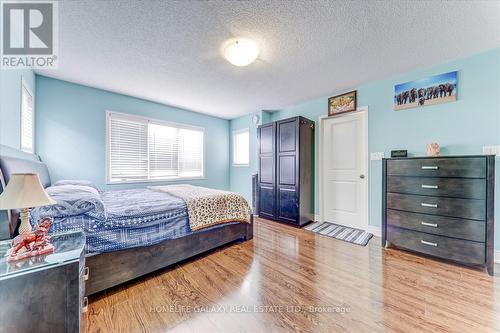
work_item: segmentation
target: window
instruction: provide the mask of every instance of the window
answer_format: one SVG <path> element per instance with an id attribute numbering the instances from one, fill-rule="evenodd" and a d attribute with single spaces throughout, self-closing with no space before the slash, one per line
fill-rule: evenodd
<path id="1" fill-rule="evenodd" d="M 34 151 L 34 96 L 30 89 L 23 78 L 21 81 L 21 150 L 26 152 L 33 153 Z"/>
<path id="2" fill-rule="evenodd" d="M 249 128 L 239 130 L 233 131 L 233 165 L 238 166 L 249 166 Z"/>
<path id="3" fill-rule="evenodd" d="M 201 178 L 204 174 L 204 129 L 190 126 L 165 122 L 113 112 L 107 112 L 107 126 L 108 134 L 108 183 L 135 182 L 189 178 Z"/>

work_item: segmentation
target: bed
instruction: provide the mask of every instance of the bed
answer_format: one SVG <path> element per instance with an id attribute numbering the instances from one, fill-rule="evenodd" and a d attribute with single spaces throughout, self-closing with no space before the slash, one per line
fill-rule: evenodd
<path id="1" fill-rule="evenodd" d="M 156 188 L 149 188 L 103 192 L 91 191 L 80 184 L 62 184 L 65 186 L 53 186 L 47 167 L 37 156 L 27 154 L 15 157 L 0 155 L 0 193 L 8 182 L 11 174 L 18 172 L 33 172 L 38 173 L 43 186 L 60 203 L 61 197 L 67 206 L 41 207 L 32 210 L 33 220 L 49 215 L 55 216 L 51 232 L 57 233 L 84 230 L 87 238 L 86 253 L 86 264 L 90 273 L 86 285 L 86 295 L 93 294 L 186 259 L 236 241 L 245 241 L 253 238 L 253 217 L 250 213 L 249 221 L 227 221 L 195 230 L 189 218 L 187 202 L 178 196 Z M 18 216 L 15 211 L 10 211 L 4 219 L 8 219 L 9 237 L 14 236 L 18 225 Z M 7 221 L 0 221 L 1 224 L 7 224 Z M 82 190 L 89 192 L 78 192 Z"/>

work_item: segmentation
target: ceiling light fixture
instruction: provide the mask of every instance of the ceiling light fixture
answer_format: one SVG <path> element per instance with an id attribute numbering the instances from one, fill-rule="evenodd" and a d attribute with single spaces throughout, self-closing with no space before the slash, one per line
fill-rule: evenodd
<path id="1" fill-rule="evenodd" d="M 230 41 L 225 45 L 223 53 L 226 59 L 231 63 L 236 66 L 246 66 L 253 62 L 257 57 L 259 52 L 257 45 L 252 41 L 247 39 L 239 38 Z"/>

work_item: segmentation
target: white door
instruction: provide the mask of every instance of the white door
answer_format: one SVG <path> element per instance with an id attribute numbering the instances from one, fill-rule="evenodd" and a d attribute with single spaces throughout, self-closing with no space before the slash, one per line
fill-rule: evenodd
<path id="1" fill-rule="evenodd" d="M 365 229 L 368 225 L 368 202 L 367 157 L 367 110 L 346 115 L 322 119 L 321 148 L 321 181 L 321 217 L 323 221 L 329 222 L 361 229 Z"/>

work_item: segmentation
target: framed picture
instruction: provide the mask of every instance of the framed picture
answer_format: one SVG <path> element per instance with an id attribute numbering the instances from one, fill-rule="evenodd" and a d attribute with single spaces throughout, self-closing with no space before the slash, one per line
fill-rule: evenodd
<path id="1" fill-rule="evenodd" d="M 332 116 L 347 112 L 351 112 L 356 110 L 357 106 L 357 91 L 352 91 L 347 93 L 328 98 L 328 116 Z"/>
<path id="2" fill-rule="evenodd" d="M 418 80 L 395 85 L 394 90 L 394 111 L 400 110 L 425 106 L 438 104 L 456 101 L 457 97 L 457 71 L 445 73 Z"/>

